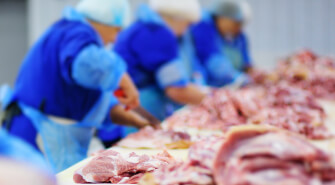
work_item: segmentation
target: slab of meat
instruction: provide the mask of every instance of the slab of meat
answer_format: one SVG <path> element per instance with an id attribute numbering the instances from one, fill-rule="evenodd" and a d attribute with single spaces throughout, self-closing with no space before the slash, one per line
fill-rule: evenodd
<path id="1" fill-rule="evenodd" d="M 212 170 L 214 158 L 217 151 L 224 139 L 223 137 L 210 136 L 210 137 L 203 138 L 199 141 L 195 142 L 190 148 L 189 150 L 188 159 L 192 165 L 194 165 L 202 167 L 209 170 Z"/>
<path id="2" fill-rule="evenodd" d="M 181 149 L 190 148 L 188 147 L 192 144 L 191 141 L 191 137 L 186 133 L 173 131 L 171 130 L 156 130 L 151 127 L 146 127 L 138 132 L 130 135 L 118 143 L 117 146 L 128 148 L 139 148 L 160 149 L 164 148 L 173 149 Z"/>
<path id="3" fill-rule="evenodd" d="M 183 162 L 179 163 L 176 163 L 165 166 L 157 170 L 151 174 L 148 174 L 141 179 L 139 184 L 142 185 L 188 185 L 186 184 L 193 185 L 210 185 L 214 184 L 214 183 L 211 171 L 208 170 L 199 166 L 193 165 L 188 162 Z"/>
<path id="4" fill-rule="evenodd" d="M 174 162 L 176 161 L 166 152 L 164 152 L 155 156 L 139 155 L 132 153 L 127 155 L 123 155 L 115 151 L 111 150 L 107 150 L 97 154 L 88 164 L 81 168 L 77 170 L 73 177 L 75 183 L 101 183 L 124 184 L 136 184 L 144 174 L 148 172 L 152 172 L 159 168 Z"/>
<path id="5" fill-rule="evenodd" d="M 326 117 L 325 112 L 310 92 L 299 88 L 290 86 L 288 83 L 282 82 L 281 83 L 264 86 L 253 86 L 232 91 L 225 89 L 217 90 L 210 96 L 206 98 L 200 106 L 192 107 L 190 111 L 175 115 L 168 119 L 169 128 L 192 127 L 206 129 L 220 130 L 224 132 L 228 131 L 232 126 L 250 124 L 267 124 L 292 131 L 303 135 L 311 139 L 326 139 L 332 136 L 325 126 L 325 121 Z"/>
<path id="6" fill-rule="evenodd" d="M 217 151 L 219 147 L 223 141 L 223 138 L 212 136 L 203 138 L 191 146 L 189 151 L 188 160 L 184 162 L 178 163 L 174 163 L 163 167 L 157 170 L 150 175 L 143 178 L 140 184 L 147 185 L 182 185 L 189 184 L 206 185 L 210 185 L 214 184 L 213 175 L 212 177 L 213 162 Z"/>
<path id="7" fill-rule="evenodd" d="M 231 126 L 238 125 L 242 124 L 246 122 L 245 118 L 241 115 L 240 115 L 233 102 L 230 91 L 225 89 L 220 89 L 218 90 L 213 90 L 212 94 L 205 98 L 201 104 L 197 106 L 190 107 L 189 111 L 178 113 L 178 112 L 169 118 L 167 120 L 168 127 L 173 129 L 178 128 L 190 127 L 209 130 L 218 130 L 227 131 Z"/>
<path id="8" fill-rule="evenodd" d="M 292 86 L 304 89 L 309 91 L 316 97 L 326 99 L 335 100 L 335 63 L 334 59 L 329 58 L 325 57 L 320 57 L 309 51 L 302 51 L 291 56 L 284 60 L 279 62 L 277 67 L 274 71 L 268 72 L 257 72 L 251 73 L 255 83 L 264 85 L 275 84 L 283 81 L 288 83 Z"/>
<path id="9" fill-rule="evenodd" d="M 335 165 L 333 159 L 323 151 L 315 147 L 306 140 L 298 136 L 288 132 L 264 127 L 249 126 L 247 127 L 237 127 L 231 130 L 217 152 L 214 163 L 213 172 L 214 178 L 217 185 L 266 185 L 270 184 L 281 185 L 312 185 L 335 184 Z"/>
<path id="10" fill-rule="evenodd" d="M 307 138 L 316 140 L 323 139 L 331 138 L 332 136 L 327 129 L 324 124 L 324 119 L 318 111 L 307 109 L 301 106 L 296 107 L 276 108 L 271 108 L 262 110 L 253 116 L 248 119 L 249 123 L 254 124 L 266 125 L 270 125 L 298 133 L 307 137 Z"/>

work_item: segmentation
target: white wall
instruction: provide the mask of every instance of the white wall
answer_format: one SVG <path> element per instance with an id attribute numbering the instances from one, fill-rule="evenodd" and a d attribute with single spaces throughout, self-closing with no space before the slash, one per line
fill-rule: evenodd
<path id="1" fill-rule="evenodd" d="M 323 55 L 335 55 L 335 0 L 248 0 L 253 10 L 253 19 L 247 27 L 247 32 L 250 38 L 252 54 L 255 62 L 259 67 L 266 68 L 272 67 L 279 58 L 285 56 L 294 51 L 303 48 L 309 48 Z M 35 40 L 51 23 L 59 17 L 62 9 L 66 5 L 73 4 L 79 0 L 30 0 L 30 37 L 31 42 Z M 134 7 L 145 0 L 129 0 Z M 212 0 L 201 0 L 203 4 L 210 4 Z"/>
<path id="2" fill-rule="evenodd" d="M 27 39 L 28 41 L 27 29 L 26 8 L 26 4 L 25 0 L 0 0 L 0 85 L 6 83 L 13 84 L 19 68 L 21 62 L 28 48 Z"/>
<path id="3" fill-rule="evenodd" d="M 28 9 L 29 31 L 29 44 L 32 45 L 48 27 L 60 17 L 63 9 L 66 6 L 75 5 L 75 3 L 79 0 L 28 0 Z"/>
<path id="4" fill-rule="evenodd" d="M 252 6 L 254 16 L 252 21 L 248 27 L 248 31 L 250 38 L 255 61 L 259 66 L 267 68 L 273 66 L 274 62 L 280 57 L 286 56 L 289 53 L 302 48 L 309 48 L 323 55 L 330 55 L 335 56 L 335 0 L 252 0 L 248 0 Z"/>

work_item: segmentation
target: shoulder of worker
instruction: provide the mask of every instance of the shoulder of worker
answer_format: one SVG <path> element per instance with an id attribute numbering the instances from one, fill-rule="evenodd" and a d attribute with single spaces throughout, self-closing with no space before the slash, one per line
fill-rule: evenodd
<path id="1" fill-rule="evenodd" d="M 165 24 L 164 22 L 158 14 L 145 5 L 141 5 L 137 13 L 137 20 L 127 29 L 121 33 L 118 40 L 119 44 L 121 43 L 126 44 L 134 50 L 140 52 L 159 52 L 164 49 L 166 53 L 169 50 L 176 50 L 178 45 L 177 39 L 169 28 Z"/>
<path id="2" fill-rule="evenodd" d="M 191 32 L 195 37 L 204 38 L 204 34 L 206 39 L 207 40 L 213 38 L 214 38 L 217 33 L 217 31 L 213 17 L 208 11 L 203 11 L 201 20 L 197 23 L 192 25 L 191 28 Z"/>
<path id="3" fill-rule="evenodd" d="M 208 12 L 204 11 L 202 17 L 201 21 L 191 26 L 190 30 L 191 36 L 193 40 L 197 54 L 199 58 L 201 61 L 205 61 L 209 58 L 210 58 L 212 54 L 219 52 L 219 48 L 217 48 L 217 44 L 216 46 L 218 36 L 218 32 L 215 25 L 213 18 Z"/>
<path id="4" fill-rule="evenodd" d="M 102 43 L 101 39 L 97 33 L 85 18 L 75 10 L 73 8 L 67 7 L 66 7 L 63 12 L 63 17 L 53 25 L 49 31 L 54 32 L 52 33 L 57 35 L 58 33 L 61 38 L 60 41 L 64 41 L 66 43 L 71 43 L 74 41 L 88 42 L 93 43 L 102 44 Z"/>
<path id="5" fill-rule="evenodd" d="M 150 70 L 154 71 L 162 65 L 172 60 L 177 57 L 178 53 L 178 40 L 169 29 L 161 25 L 153 23 L 149 23 L 138 20 L 120 34 L 114 47 L 114 50 L 121 56 L 122 56 L 127 63 L 139 63 L 144 64 L 141 66 L 147 66 Z"/>

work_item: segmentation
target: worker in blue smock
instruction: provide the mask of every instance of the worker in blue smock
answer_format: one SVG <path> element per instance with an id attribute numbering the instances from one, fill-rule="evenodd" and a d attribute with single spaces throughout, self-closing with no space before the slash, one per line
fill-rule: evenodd
<path id="1" fill-rule="evenodd" d="M 200 18 L 201 13 L 199 1 L 195 0 L 149 0 L 149 6 L 143 4 L 138 11 L 137 20 L 127 29 L 120 33 L 114 49 L 128 64 L 128 71 L 140 91 L 140 97 L 141 105 L 152 114 L 162 120 L 168 116 L 181 105 L 190 104 L 197 104 L 201 102 L 205 95 L 198 86 L 192 83 L 186 71 L 181 57 L 179 51 L 178 39 L 185 33 L 191 23 L 197 22 Z"/>
<path id="2" fill-rule="evenodd" d="M 249 79 L 245 72 L 247 72 L 252 66 L 252 62 L 249 53 L 247 36 L 243 32 L 242 28 L 248 20 L 250 16 L 250 9 L 247 3 L 242 1 L 221 0 L 217 0 L 212 3 L 212 7 L 210 11 L 204 11 L 202 21 L 192 27 L 190 32 L 195 49 L 195 53 L 201 64 L 203 65 L 206 72 L 206 76 L 208 85 L 220 87 L 232 83 L 243 84 L 247 83 Z"/>
<path id="3" fill-rule="evenodd" d="M 57 172 L 65 169 L 87 157 L 88 146 L 95 129 L 100 126 L 105 118 L 110 115 L 112 120 L 116 123 L 141 127 L 149 125 L 149 121 L 132 111 L 126 111 L 122 104 L 131 109 L 138 107 L 139 103 L 138 92 L 132 81 L 126 72 L 126 63 L 117 54 L 106 49 L 105 46 L 114 41 L 120 30 L 128 24 L 130 17 L 130 8 L 127 0 L 81 0 L 76 8 L 67 8 L 64 13 L 64 17 L 51 26 L 41 38 L 37 41 L 23 61 L 13 92 L 8 87 L 2 91 L 2 103 L 6 111 L 4 125 L 10 134 L 14 135 L 26 141 L 39 150 L 36 142 L 37 134 L 41 136 L 43 145 L 42 149 L 48 161 Z M 112 97 L 114 90 L 123 90 L 124 96 L 119 97 Z"/>
<path id="4" fill-rule="evenodd" d="M 46 162 L 40 153 L 39 153 L 30 146 L 23 141 L 10 135 L 2 129 L 0 129 L 0 174 L 1 172 L 0 180 L 0 184 L 5 185 L 15 185 L 19 184 L 32 185 L 56 185 L 56 178 L 51 172 Z"/>

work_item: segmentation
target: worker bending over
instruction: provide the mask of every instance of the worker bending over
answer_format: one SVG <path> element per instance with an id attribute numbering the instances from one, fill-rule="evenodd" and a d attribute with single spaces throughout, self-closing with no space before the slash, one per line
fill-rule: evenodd
<path id="1" fill-rule="evenodd" d="M 128 24 L 130 19 L 130 8 L 127 0 L 81 0 L 76 8 L 67 8 L 64 12 L 64 17 L 51 26 L 30 50 L 23 62 L 13 92 L 7 89 L 3 101 L 6 111 L 5 126 L 9 133 L 23 139 L 39 150 L 36 142 L 37 134 L 41 136 L 43 145 L 42 149 L 53 168 L 58 172 L 71 166 L 87 157 L 87 152 L 90 141 L 95 129 L 100 126 L 108 114 L 114 122 L 135 126 L 140 128 L 150 124 L 147 120 L 131 111 L 125 111 L 124 107 L 117 104 L 121 103 L 131 109 L 139 107 L 138 91 L 127 73 L 126 63 L 115 53 L 105 49 L 106 45 L 115 40 L 120 30 Z M 116 89 L 121 89 L 124 94 L 117 99 L 111 95 Z"/>
<path id="2" fill-rule="evenodd" d="M 149 6 L 143 5 L 139 8 L 136 21 L 127 29 L 120 33 L 115 46 L 115 51 L 125 60 L 128 65 L 128 71 L 140 91 L 140 99 L 142 104 L 148 111 L 161 120 L 165 118 L 175 111 L 180 105 L 191 104 L 197 104 L 201 102 L 205 95 L 198 86 L 191 82 L 191 78 L 184 66 L 183 58 L 179 49 L 179 40 L 187 30 L 191 24 L 197 22 L 200 18 L 201 12 L 200 3 L 196 0 L 149 0 Z"/>
<path id="3" fill-rule="evenodd" d="M 208 84 L 208 85 L 221 87 L 222 86 L 232 83 L 244 84 L 249 82 L 249 78 L 246 73 L 252 66 L 252 62 L 249 54 L 248 41 L 247 37 L 243 32 L 243 27 L 247 22 L 250 16 L 251 11 L 247 3 L 242 1 L 216 0 L 212 3 L 210 11 L 204 11 L 202 21 L 192 26 L 190 33 L 190 40 L 194 47 L 194 51 L 193 53 L 202 65 L 204 69 L 204 75 Z"/>

